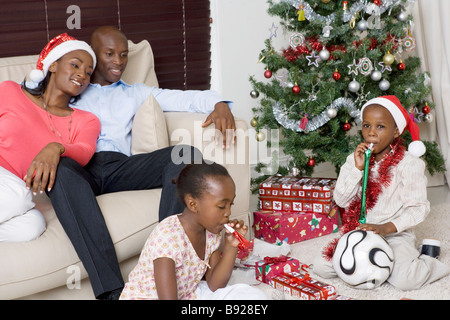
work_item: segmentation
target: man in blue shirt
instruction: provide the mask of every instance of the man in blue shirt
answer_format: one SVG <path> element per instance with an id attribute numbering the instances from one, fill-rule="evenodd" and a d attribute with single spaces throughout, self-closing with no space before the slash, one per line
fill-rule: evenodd
<path id="1" fill-rule="evenodd" d="M 100 120 L 102 126 L 95 154 L 86 166 L 82 167 L 69 158 L 61 158 L 54 187 L 48 194 L 59 219 L 89 275 L 96 299 L 118 299 L 124 285 L 113 244 L 95 196 L 107 193 L 129 190 L 142 190 L 162 187 L 159 215 L 159 221 L 170 215 L 182 212 L 184 208 L 178 200 L 172 178 L 177 177 L 184 164 L 178 160 L 188 158 L 192 161 L 201 161 L 202 156 L 200 151 L 190 145 L 178 148 L 176 153 L 180 158 L 172 159 L 174 147 L 165 148 L 146 154 L 131 155 L 131 128 L 135 113 L 151 93 L 165 111 L 185 111 L 210 113 L 202 126 L 207 126 L 213 123 L 222 134 L 222 146 L 226 147 L 235 140 L 228 129 L 235 130 L 234 118 L 226 101 L 213 91 L 189 91 L 161 89 L 140 84 L 129 85 L 122 81 L 121 77 L 128 60 L 128 44 L 126 36 L 115 27 L 101 27 L 92 33 L 91 44 L 97 57 L 97 65 L 90 84 L 74 107 L 94 113 Z"/>

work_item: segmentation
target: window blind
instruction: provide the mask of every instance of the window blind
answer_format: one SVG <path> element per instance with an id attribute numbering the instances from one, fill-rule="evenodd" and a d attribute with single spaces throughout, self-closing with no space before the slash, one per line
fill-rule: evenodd
<path id="1" fill-rule="evenodd" d="M 38 54 L 50 39 L 64 31 L 81 40 L 89 42 L 92 31 L 99 26 L 108 25 L 118 26 L 134 43 L 145 39 L 150 42 L 155 56 L 155 66 L 160 88 L 202 90 L 210 88 L 210 4 L 208 0 L 22 0 L 6 1 L 0 0 L 0 57 L 28 55 Z M 71 6 L 76 6 L 74 12 Z M 75 22 L 79 22 L 78 28 Z"/>

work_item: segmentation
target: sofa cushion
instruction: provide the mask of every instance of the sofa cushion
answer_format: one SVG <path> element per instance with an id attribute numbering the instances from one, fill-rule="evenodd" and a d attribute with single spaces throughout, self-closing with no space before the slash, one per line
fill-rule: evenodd
<path id="1" fill-rule="evenodd" d="M 139 83 L 143 83 L 149 86 L 159 87 L 155 71 L 154 58 L 151 46 L 147 40 L 143 40 L 138 43 L 133 43 L 130 39 L 128 42 L 129 51 L 128 58 L 128 63 L 126 68 L 122 76 L 122 80 L 129 84 Z"/>
<path id="2" fill-rule="evenodd" d="M 151 94 L 137 111 L 133 121 L 131 150 L 132 154 L 147 153 L 169 146 L 169 139 L 167 131 L 167 127 L 163 111 L 155 98 Z"/>

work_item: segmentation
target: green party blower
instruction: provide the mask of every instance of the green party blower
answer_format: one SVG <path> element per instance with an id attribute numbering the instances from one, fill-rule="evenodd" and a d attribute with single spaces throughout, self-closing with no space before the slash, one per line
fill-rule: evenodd
<path id="1" fill-rule="evenodd" d="M 359 222 L 361 224 L 367 223 L 366 222 L 366 192 L 368 179 L 369 167 L 369 162 L 371 154 L 371 150 L 373 146 L 373 143 L 371 143 L 368 148 L 365 152 L 365 158 L 364 169 L 363 178 L 362 189 L 361 210 Z"/>

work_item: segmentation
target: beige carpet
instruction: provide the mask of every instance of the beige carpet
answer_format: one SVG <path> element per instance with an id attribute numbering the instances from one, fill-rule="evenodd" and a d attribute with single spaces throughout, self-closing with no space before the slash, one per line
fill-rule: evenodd
<path id="1" fill-rule="evenodd" d="M 401 291 L 392 286 L 387 282 L 376 288 L 371 290 L 360 290 L 351 288 L 338 278 L 330 279 L 323 279 L 311 272 L 312 277 L 335 286 L 337 293 L 354 299 L 363 300 L 398 300 L 404 298 L 421 300 L 425 299 L 436 300 L 450 300 L 450 276 L 441 279 L 418 290 L 410 291 Z M 440 261 L 450 266 L 450 203 L 433 206 L 429 215 L 423 223 L 415 227 L 416 239 L 419 246 L 423 238 L 433 238 L 441 241 L 441 252 Z M 290 252 L 289 256 L 293 257 L 306 264 L 311 264 L 317 252 L 338 234 L 332 234 L 326 236 L 305 241 L 296 244 L 290 245 Z M 266 292 L 269 298 L 276 300 L 283 299 L 294 299 L 285 295 L 280 291 L 273 289 L 268 285 L 260 283 L 254 279 L 254 270 L 248 269 L 235 269 L 229 284 L 242 282 L 254 285 Z"/>

